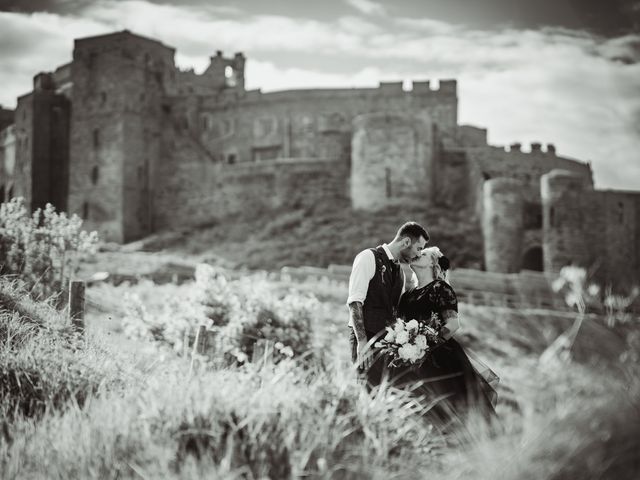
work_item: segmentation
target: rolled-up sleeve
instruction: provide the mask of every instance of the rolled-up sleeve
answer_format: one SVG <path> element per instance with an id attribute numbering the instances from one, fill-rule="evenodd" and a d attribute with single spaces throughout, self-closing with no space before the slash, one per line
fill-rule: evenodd
<path id="1" fill-rule="evenodd" d="M 359 302 L 364 303 L 367 293 L 369 284 L 375 273 L 375 259 L 372 250 L 364 250 L 355 257 L 349 281 L 349 293 L 347 301 L 347 305 L 353 302 Z"/>

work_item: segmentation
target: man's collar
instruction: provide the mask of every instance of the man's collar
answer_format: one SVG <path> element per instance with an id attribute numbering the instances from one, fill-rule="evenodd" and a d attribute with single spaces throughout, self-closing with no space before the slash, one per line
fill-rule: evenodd
<path id="1" fill-rule="evenodd" d="M 397 261 L 397 260 L 393 255 L 388 247 L 388 246 L 386 243 L 382 245 L 382 247 L 386 253 L 388 257 L 391 261 Z"/>

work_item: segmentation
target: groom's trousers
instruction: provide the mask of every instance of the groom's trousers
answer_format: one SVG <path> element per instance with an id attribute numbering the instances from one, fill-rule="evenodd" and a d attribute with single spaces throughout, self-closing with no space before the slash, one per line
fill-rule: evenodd
<path id="1" fill-rule="evenodd" d="M 388 373 L 384 357 L 379 350 L 372 346 L 372 355 L 374 356 L 374 360 L 370 368 L 365 371 L 362 367 L 358 367 L 356 371 L 359 383 L 363 383 L 369 392 L 374 388 L 380 385 L 384 376 Z M 354 331 L 352 327 L 348 327 L 350 332 L 349 339 L 351 347 L 351 358 L 354 365 L 357 363 L 357 339 Z M 380 335 L 374 332 L 365 331 L 368 340 Z"/>

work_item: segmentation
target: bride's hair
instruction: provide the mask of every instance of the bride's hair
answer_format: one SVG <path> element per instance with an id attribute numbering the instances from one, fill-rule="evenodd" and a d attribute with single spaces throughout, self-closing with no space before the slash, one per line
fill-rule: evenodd
<path id="1" fill-rule="evenodd" d="M 437 246 L 434 246 L 423 249 L 421 252 L 421 256 L 428 256 L 430 260 L 432 266 L 433 272 L 433 278 L 436 279 L 438 278 L 436 266 L 440 268 L 441 273 L 441 277 L 444 281 L 448 283 L 448 271 L 450 267 L 450 263 L 449 259 L 445 256 Z"/>

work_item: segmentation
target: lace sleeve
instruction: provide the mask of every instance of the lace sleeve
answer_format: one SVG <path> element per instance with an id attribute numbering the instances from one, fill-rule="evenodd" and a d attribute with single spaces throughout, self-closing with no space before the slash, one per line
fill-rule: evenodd
<path id="1" fill-rule="evenodd" d="M 438 310 L 441 312 L 448 310 L 458 311 L 458 304 L 456 295 L 454 290 L 450 285 L 443 281 L 439 281 L 435 288 L 435 304 Z"/>

